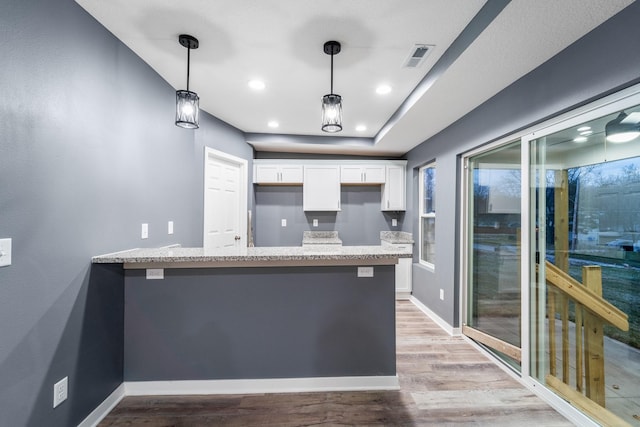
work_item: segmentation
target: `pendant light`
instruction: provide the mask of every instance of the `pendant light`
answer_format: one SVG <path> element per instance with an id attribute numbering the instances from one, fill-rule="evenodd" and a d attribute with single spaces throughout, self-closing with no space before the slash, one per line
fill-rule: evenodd
<path id="1" fill-rule="evenodd" d="M 187 86 L 186 90 L 176 90 L 176 115 L 175 124 L 180 127 L 190 129 L 195 129 L 199 127 L 199 99 L 198 94 L 189 90 L 190 60 L 190 50 L 199 48 L 199 41 L 193 36 L 183 34 L 178 37 L 179 43 L 187 49 Z"/>
<path id="2" fill-rule="evenodd" d="M 605 127 L 606 141 L 614 143 L 621 143 L 630 141 L 640 136 L 640 124 L 627 115 L 625 112 L 621 112 L 616 118 L 608 122 Z"/>
<path id="3" fill-rule="evenodd" d="M 330 94 L 324 95 L 322 99 L 322 131 L 333 133 L 338 132 L 342 130 L 342 109 L 341 96 L 333 93 L 333 56 L 339 53 L 341 49 L 340 43 L 336 41 L 327 41 L 324 45 L 324 52 L 331 56 L 331 90 Z"/>

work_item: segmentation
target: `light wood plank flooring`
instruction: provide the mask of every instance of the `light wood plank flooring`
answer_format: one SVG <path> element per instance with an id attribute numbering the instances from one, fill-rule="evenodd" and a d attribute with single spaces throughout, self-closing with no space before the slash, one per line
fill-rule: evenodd
<path id="1" fill-rule="evenodd" d="M 337 392 L 243 395 L 127 397 L 100 423 L 100 427 L 117 426 L 143 426 L 147 427 L 192 426 L 343 426 L 349 425 L 386 426 L 455 426 L 466 424 L 481 426 L 568 426 L 573 425 L 504 372 L 460 337 L 450 337 L 420 311 L 410 301 L 397 301 L 397 369 L 401 386 L 401 391 L 361 392 Z"/>

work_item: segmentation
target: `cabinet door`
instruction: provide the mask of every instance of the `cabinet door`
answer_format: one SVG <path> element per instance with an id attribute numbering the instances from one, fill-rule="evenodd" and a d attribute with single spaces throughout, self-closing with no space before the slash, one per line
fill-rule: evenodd
<path id="1" fill-rule="evenodd" d="M 340 211 L 340 168 L 336 165 L 304 165 L 304 171 L 303 194 L 303 211 Z"/>
<path id="2" fill-rule="evenodd" d="M 404 211 L 406 208 L 406 200 L 405 195 L 406 191 L 405 172 L 405 167 L 398 165 L 388 165 L 386 169 L 386 181 L 384 185 L 381 210 L 386 211 Z"/>
<path id="3" fill-rule="evenodd" d="M 372 165 L 370 166 L 368 165 L 363 167 L 363 175 L 365 183 L 380 184 L 384 184 L 386 179 L 385 177 L 386 167 L 383 165 Z"/>
<path id="4" fill-rule="evenodd" d="M 397 299 L 402 299 L 407 298 L 410 296 L 412 289 L 412 258 L 399 258 L 398 263 L 395 267 L 396 295 Z"/>
<path id="5" fill-rule="evenodd" d="M 359 183 L 363 182 L 363 173 L 361 165 L 343 165 L 340 167 L 341 175 L 340 179 L 341 183 Z"/>
<path id="6" fill-rule="evenodd" d="M 279 183 L 279 167 L 276 165 L 256 165 L 255 170 L 254 183 Z"/>
<path id="7" fill-rule="evenodd" d="M 353 183 L 385 184 L 385 165 L 341 165 L 341 182 L 346 184 Z"/>
<path id="8" fill-rule="evenodd" d="M 303 184 L 303 169 L 302 165 L 283 165 L 280 169 L 280 179 L 282 183 L 295 184 Z"/>

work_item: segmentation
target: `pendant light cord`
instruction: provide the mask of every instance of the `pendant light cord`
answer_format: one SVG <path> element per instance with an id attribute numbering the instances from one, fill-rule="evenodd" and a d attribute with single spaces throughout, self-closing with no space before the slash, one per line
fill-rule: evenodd
<path id="1" fill-rule="evenodd" d="M 333 94 L 333 59 L 334 55 L 332 50 L 331 57 L 331 62 L 330 85 L 331 91 L 330 89 L 330 94 Z"/>
<path id="2" fill-rule="evenodd" d="M 190 46 L 187 47 L 188 51 L 187 70 L 187 91 L 189 91 L 189 84 L 190 66 Z"/>

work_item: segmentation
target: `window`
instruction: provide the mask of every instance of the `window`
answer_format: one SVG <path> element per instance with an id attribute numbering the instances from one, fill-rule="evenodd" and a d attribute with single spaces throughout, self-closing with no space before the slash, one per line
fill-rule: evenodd
<path id="1" fill-rule="evenodd" d="M 419 249 L 420 263 L 433 268 L 435 263 L 435 223 L 436 219 L 435 202 L 436 168 L 435 163 L 430 163 L 420 169 L 420 220 L 420 245 Z"/>

